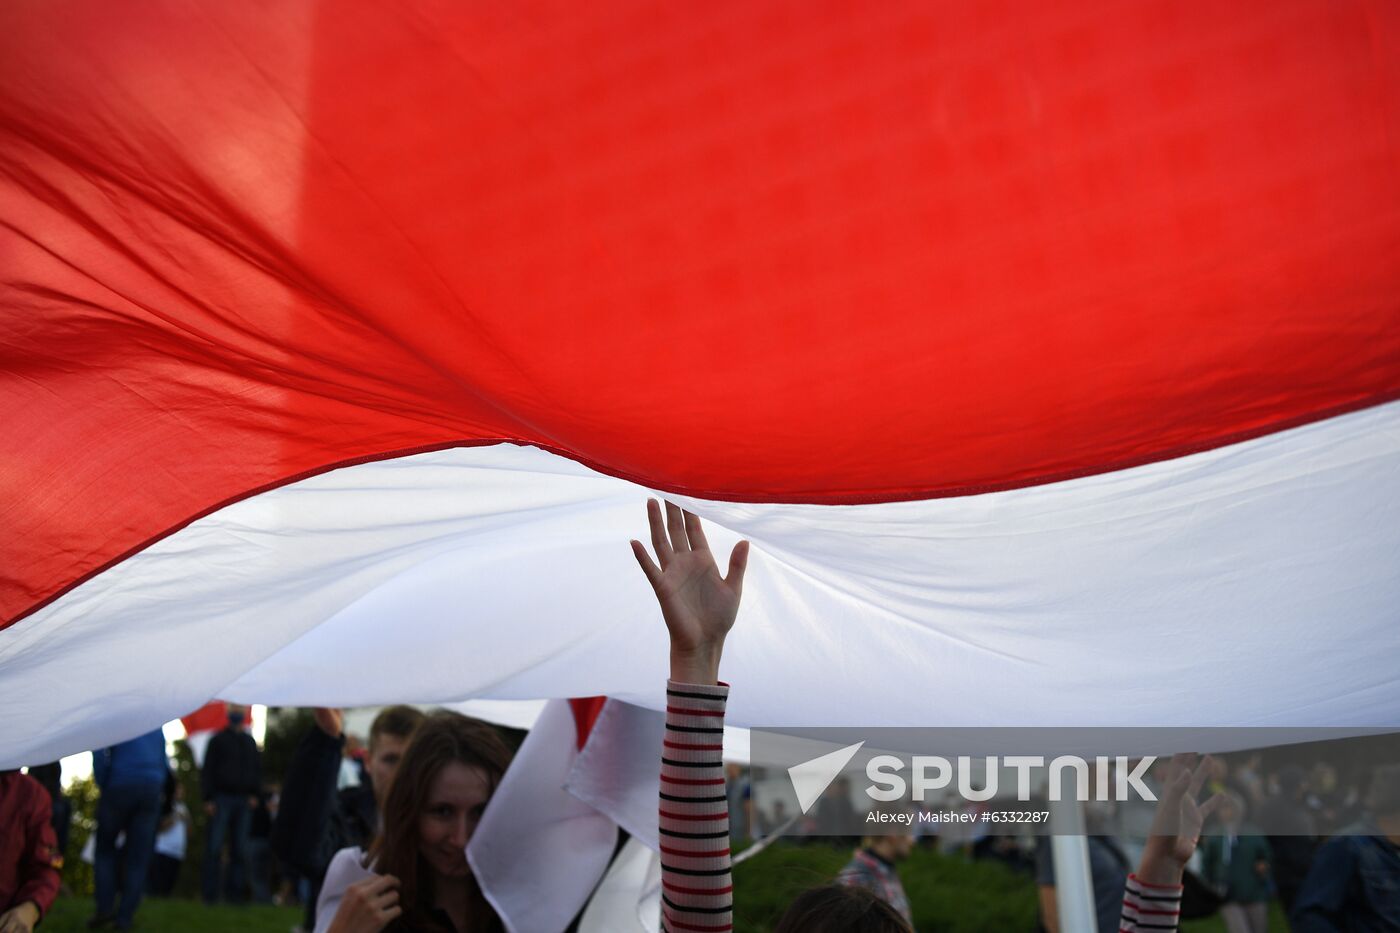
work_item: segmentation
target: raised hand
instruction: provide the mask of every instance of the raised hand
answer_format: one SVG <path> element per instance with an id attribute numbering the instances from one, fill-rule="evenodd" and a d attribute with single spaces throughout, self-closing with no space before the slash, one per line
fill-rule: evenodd
<path id="1" fill-rule="evenodd" d="M 1209 756 L 1197 762 L 1194 754 L 1177 754 L 1172 757 L 1137 874 L 1139 879 L 1149 884 L 1180 885 L 1185 866 L 1195 851 L 1205 820 L 1224 798 L 1218 793 L 1199 806 L 1196 800 L 1210 772 L 1212 760 Z"/>
<path id="2" fill-rule="evenodd" d="M 339 739 L 343 729 L 343 712 L 337 708 L 328 708 L 318 707 L 313 709 L 313 714 L 316 725 L 328 736 L 333 739 Z"/>
<path id="3" fill-rule="evenodd" d="M 716 683 L 723 643 L 737 616 L 749 548 L 748 541 L 740 541 L 731 552 L 727 575 L 721 577 L 698 518 L 667 502 L 663 521 L 661 504 L 650 499 L 647 506 L 655 563 L 640 540 L 631 541 L 632 550 L 657 597 L 671 640 L 671 679 L 691 683 Z"/>

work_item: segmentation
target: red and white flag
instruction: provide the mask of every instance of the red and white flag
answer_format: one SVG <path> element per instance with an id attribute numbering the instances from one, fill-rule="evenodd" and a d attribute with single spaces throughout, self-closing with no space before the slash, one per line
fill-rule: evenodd
<path id="1" fill-rule="evenodd" d="M 1375 0 L 1274 0 L 1187 8 L 1165 3 L 727 2 L 665 7 L 633 0 L 592 3 L 153 2 L 135 6 L 61 0 L 0 7 L 0 710 L 0 767 L 29 763 L 128 738 L 217 696 L 283 705 L 607 695 L 659 709 L 667 654 L 653 599 L 628 550 L 649 491 L 671 495 L 708 521 L 717 548 L 742 535 L 755 543 L 743 615 L 726 655 L 733 723 L 1400 725 L 1400 638 L 1400 6 Z"/>

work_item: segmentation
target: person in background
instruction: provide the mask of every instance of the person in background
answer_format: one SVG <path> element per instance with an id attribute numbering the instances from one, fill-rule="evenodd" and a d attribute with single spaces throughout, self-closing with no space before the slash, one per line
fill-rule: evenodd
<path id="1" fill-rule="evenodd" d="M 1270 851 L 1266 839 L 1245 823 L 1246 804 L 1241 796 L 1233 791 L 1226 791 L 1218 810 L 1219 834 L 1208 836 L 1202 846 L 1202 875 L 1223 897 L 1220 913 L 1229 933 L 1264 933 L 1268 926 Z"/>
<path id="2" fill-rule="evenodd" d="M 59 890 L 62 855 L 57 849 L 51 818 L 51 805 L 48 793 L 38 781 L 15 770 L 0 772 L 0 933 L 31 933 L 51 906 Z"/>
<path id="3" fill-rule="evenodd" d="M 261 761 L 256 742 L 243 728 L 246 711 L 245 707 L 229 704 L 227 726 L 210 739 L 201 773 L 201 787 L 208 821 L 202 878 L 202 894 L 206 904 L 217 902 L 220 888 L 223 849 L 226 840 L 229 848 L 229 866 L 223 889 L 227 900 L 237 902 L 245 900 L 248 869 L 248 845 L 251 809 L 261 786 Z"/>
<path id="4" fill-rule="evenodd" d="M 276 787 L 263 786 L 257 794 L 250 818 L 249 847 L 250 883 L 253 903 L 271 903 L 274 860 L 270 847 L 270 836 L 278 801 Z"/>
<path id="5" fill-rule="evenodd" d="M 837 884 L 868 890 L 890 906 L 912 929 L 913 921 L 911 907 L 897 872 L 897 864 L 908 857 L 915 845 L 912 833 L 895 834 L 864 837 L 851 859 L 837 876 Z"/>
<path id="6" fill-rule="evenodd" d="M 170 790 L 171 806 L 169 813 L 164 815 L 159 825 L 154 847 L 154 855 L 148 875 L 148 894 L 162 898 L 170 896 L 178 879 L 179 870 L 186 855 L 191 825 L 191 817 L 187 806 L 184 801 L 184 789 L 179 781 L 174 781 Z"/>
<path id="7" fill-rule="evenodd" d="M 497 728 L 451 711 L 436 711 L 416 729 L 383 799 L 382 827 L 367 851 L 355 846 L 337 852 L 327 870 L 318 905 L 316 933 L 373 933 L 390 924 L 406 933 L 448 933 L 452 931 L 500 933 L 505 927 L 482 892 L 466 858 L 466 847 L 486 805 L 509 764 L 513 754 Z"/>
<path id="8" fill-rule="evenodd" d="M 42 765 L 27 768 L 28 775 L 38 781 L 49 792 L 52 808 L 52 822 L 57 842 L 57 852 L 66 854 L 72 819 L 72 804 L 62 791 L 61 780 L 61 762 L 55 761 Z"/>
<path id="9" fill-rule="evenodd" d="M 1299 892 L 1291 917 L 1294 933 L 1378 933 L 1400 931 L 1400 764 L 1376 768 L 1366 800 L 1370 813 L 1359 825 L 1347 827 L 1351 834 L 1334 836 L 1318 850 L 1315 860 Z"/>
<path id="10" fill-rule="evenodd" d="M 1286 913 L 1291 913 L 1299 890 L 1311 866 L 1317 847 L 1316 828 L 1305 802 L 1307 787 L 1305 770 L 1295 765 L 1287 765 L 1274 776 L 1275 792 L 1264 801 L 1259 811 L 1259 823 L 1271 833 L 1267 838 L 1273 858 L 1273 876 L 1278 898 Z"/>
<path id="11" fill-rule="evenodd" d="M 731 836 L 734 841 L 746 841 L 751 838 L 750 834 L 751 790 L 749 781 L 742 766 L 732 762 L 726 765 L 726 790 Z"/>
<path id="12" fill-rule="evenodd" d="M 91 930 L 113 925 L 120 930 L 130 929 L 136 910 L 145 891 L 147 872 L 153 852 L 162 796 L 169 771 L 163 731 L 158 728 L 134 739 L 93 753 L 93 772 L 100 794 L 97 812 L 94 870 L 96 912 L 87 925 Z M 120 880 L 117 840 L 119 834 L 125 835 Z"/>
<path id="13" fill-rule="evenodd" d="M 343 728 L 343 714 L 339 709 L 314 708 L 315 725 L 302 737 L 285 776 L 271 839 L 273 850 L 285 863 L 307 880 L 303 927 L 309 931 L 318 927 L 317 906 L 320 890 L 332 857 L 340 850 L 355 847 L 367 850 L 379 827 L 384 797 L 415 730 L 424 721 L 424 714 L 410 705 L 396 705 L 383 708 L 372 721 L 362 782 L 337 790 L 347 738 Z"/>

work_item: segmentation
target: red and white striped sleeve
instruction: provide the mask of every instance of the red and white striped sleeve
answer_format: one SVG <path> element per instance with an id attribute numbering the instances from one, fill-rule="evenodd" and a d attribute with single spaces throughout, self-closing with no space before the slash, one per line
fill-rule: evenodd
<path id="1" fill-rule="evenodd" d="M 1152 933 L 1175 933 L 1178 927 L 1182 897 L 1184 888 L 1180 884 L 1171 886 L 1148 884 L 1137 879 L 1136 875 L 1130 875 L 1127 882 L 1120 925 L 1120 933 L 1141 933 L 1146 930 Z"/>
<path id="2" fill-rule="evenodd" d="M 729 685 L 698 685 L 668 681 L 666 723 L 660 780 L 659 825 L 663 887 L 662 928 L 670 933 L 727 933 L 732 930 L 732 882 L 728 814 L 722 758 L 723 720 Z"/>

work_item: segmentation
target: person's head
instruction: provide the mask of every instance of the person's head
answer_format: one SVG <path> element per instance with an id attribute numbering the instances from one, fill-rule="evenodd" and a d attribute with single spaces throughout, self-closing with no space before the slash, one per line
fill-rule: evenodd
<path id="1" fill-rule="evenodd" d="M 787 909 L 774 928 L 774 933 L 911 933 L 911 927 L 894 908 L 871 892 L 863 888 L 833 884 L 811 889 L 798 896 Z"/>
<path id="2" fill-rule="evenodd" d="M 862 838 L 861 847 L 868 849 L 887 861 L 893 863 L 901 861 L 909 856 L 913 850 L 915 841 L 913 835 L 907 832 L 886 835 L 868 836 Z"/>
<path id="3" fill-rule="evenodd" d="M 384 708 L 372 722 L 369 738 L 368 757 L 366 765 L 377 803 L 382 811 L 387 791 L 415 729 L 422 723 L 425 717 L 421 711 L 411 706 L 397 705 Z"/>
<path id="4" fill-rule="evenodd" d="M 242 705 L 229 703 L 226 708 L 226 716 L 229 726 L 236 729 L 242 727 L 245 721 L 247 712 L 247 707 Z"/>
<path id="5" fill-rule="evenodd" d="M 465 857 L 466 846 L 486 805 L 509 764 L 512 753 L 498 732 L 490 725 L 449 711 L 438 711 L 426 716 L 413 734 L 391 781 L 382 807 L 382 828 L 367 857 L 378 872 L 396 876 L 400 881 L 400 900 L 408 929 L 424 925 L 427 912 L 433 908 L 435 885 L 459 883 L 471 886 L 474 917 L 494 917 L 476 885 Z"/>

